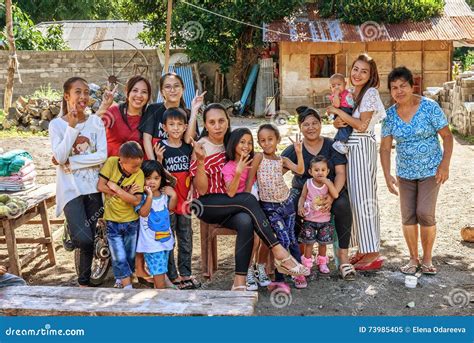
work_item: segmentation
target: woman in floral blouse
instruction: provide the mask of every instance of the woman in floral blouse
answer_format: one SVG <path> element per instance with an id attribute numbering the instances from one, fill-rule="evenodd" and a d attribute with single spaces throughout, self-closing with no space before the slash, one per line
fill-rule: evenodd
<path id="1" fill-rule="evenodd" d="M 425 274 L 436 274 L 437 270 L 432 262 L 432 249 L 435 241 L 436 231 L 435 211 L 438 192 L 440 187 L 449 177 L 449 168 L 453 147 L 453 139 L 445 115 L 435 101 L 413 94 L 413 77 L 411 71 L 404 67 L 397 67 L 388 75 L 388 87 L 396 103 L 387 111 L 387 116 L 382 125 L 382 138 L 380 150 L 381 161 L 387 186 L 390 192 L 396 195 L 400 194 L 400 203 L 403 231 L 410 255 L 410 261 L 399 269 L 406 274 L 414 274 L 420 269 Z M 393 138 L 396 142 L 396 178 L 391 175 L 390 168 L 390 157 Z M 418 230 L 420 232 L 423 256 L 420 264 L 418 250 Z M 443 139 L 443 149 L 441 149 L 438 134 Z"/>

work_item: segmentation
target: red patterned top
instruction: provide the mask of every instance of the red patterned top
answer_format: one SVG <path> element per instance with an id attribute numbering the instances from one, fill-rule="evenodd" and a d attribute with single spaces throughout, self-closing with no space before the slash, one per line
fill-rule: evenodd
<path id="1" fill-rule="evenodd" d="M 224 145 L 216 145 L 208 141 L 207 138 L 204 138 L 199 141 L 199 143 L 203 144 L 203 147 L 206 152 L 206 156 L 204 164 L 205 171 L 207 175 L 208 181 L 208 187 L 207 194 L 217 193 L 218 194 L 226 193 L 226 188 L 223 174 L 222 169 L 226 162 Z M 197 161 L 192 159 L 190 166 L 190 174 L 193 178 L 196 174 L 197 170 Z M 195 199 L 199 197 L 197 191 L 195 191 L 194 195 Z"/>

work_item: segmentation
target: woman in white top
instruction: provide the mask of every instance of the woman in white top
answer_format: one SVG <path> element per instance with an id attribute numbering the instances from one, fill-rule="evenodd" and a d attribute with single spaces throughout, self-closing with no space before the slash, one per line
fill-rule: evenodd
<path id="1" fill-rule="evenodd" d="M 80 249 L 80 257 L 78 282 L 81 287 L 88 286 L 90 278 L 93 255 L 93 247 L 96 225 L 103 212 L 103 207 L 101 195 L 97 190 L 98 176 L 101 164 L 107 159 L 107 147 L 105 129 L 101 119 L 95 115 L 86 115 L 85 110 L 89 101 L 89 88 L 87 82 L 83 79 L 76 76 L 67 80 L 63 86 L 64 91 L 62 109 L 63 114 L 50 122 L 49 132 L 53 155 L 53 162 L 56 166 L 56 215 L 58 216 L 64 211 L 74 246 Z"/>
<path id="2" fill-rule="evenodd" d="M 375 61 L 366 54 L 361 54 L 352 64 L 350 75 L 350 80 L 354 88 L 353 96 L 355 100 L 355 108 L 351 117 L 341 110 L 331 106 L 327 109 L 328 113 L 335 113 L 338 117 L 333 124 L 338 128 L 350 125 L 354 130 L 349 139 L 348 143 L 349 151 L 347 155 L 348 162 L 347 167 L 347 183 L 353 216 L 353 226 L 351 240 L 352 246 L 358 246 L 358 253 L 351 258 L 350 263 L 354 265 L 356 270 L 372 270 L 382 268 L 383 260 L 380 255 L 380 224 L 379 209 L 377 197 L 376 169 L 377 165 L 377 147 L 373 127 L 387 115 L 377 89 L 379 85 L 379 77 Z"/>

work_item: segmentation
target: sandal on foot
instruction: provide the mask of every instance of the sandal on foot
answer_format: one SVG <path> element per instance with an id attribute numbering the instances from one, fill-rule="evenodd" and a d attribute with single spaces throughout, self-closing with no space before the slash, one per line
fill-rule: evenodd
<path id="1" fill-rule="evenodd" d="M 356 272 L 353 265 L 348 263 L 346 264 L 344 264 L 340 265 L 339 270 L 340 275 L 344 281 L 354 281 L 356 276 Z"/>
<path id="2" fill-rule="evenodd" d="M 422 264 L 421 267 L 421 271 L 423 274 L 430 275 L 435 275 L 437 274 L 437 270 L 435 266 L 433 264 L 429 265 Z"/>
<path id="3" fill-rule="evenodd" d="M 185 290 L 196 289 L 200 287 L 201 287 L 201 283 L 196 279 L 193 277 L 188 278 L 190 279 L 185 279 L 181 281 L 182 285 L 181 289 Z"/>
<path id="4" fill-rule="evenodd" d="M 353 265 L 355 264 L 364 258 L 366 254 L 357 253 L 355 254 L 351 257 L 350 256 L 349 263 Z"/>
<path id="5" fill-rule="evenodd" d="M 293 277 L 294 284 L 295 288 L 299 289 L 303 289 L 307 288 L 308 285 L 305 277 L 303 276 L 295 276 L 297 277 Z"/>
<path id="6" fill-rule="evenodd" d="M 420 267 L 419 263 L 415 264 L 412 264 L 410 261 L 408 264 L 404 265 L 399 268 L 400 270 L 403 274 L 412 275 L 416 274 L 416 273 Z"/>
<path id="7" fill-rule="evenodd" d="M 277 270 L 282 274 L 284 274 L 292 276 L 297 276 L 301 275 L 306 276 L 310 275 L 310 270 L 304 266 L 300 263 L 297 262 L 295 258 L 294 258 L 289 254 L 285 259 L 279 260 L 275 258 L 274 261 Z M 282 264 L 288 261 L 292 261 L 295 265 L 294 267 L 288 268 Z"/>
<path id="8" fill-rule="evenodd" d="M 326 256 L 322 256 L 318 255 L 316 261 L 320 273 L 325 274 L 329 274 L 330 272 L 330 271 L 327 265 L 329 262 L 329 258 Z"/>

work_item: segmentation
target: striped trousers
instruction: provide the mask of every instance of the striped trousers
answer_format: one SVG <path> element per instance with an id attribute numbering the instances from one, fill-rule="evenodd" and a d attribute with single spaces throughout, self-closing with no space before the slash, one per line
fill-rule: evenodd
<path id="1" fill-rule="evenodd" d="M 347 155 L 348 162 L 347 167 L 347 186 L 352 209 L 353 221 L 351 240 L 351 246 L 358 246 L 360 253 L 365 253 L 378 252 L 380 248 L 380 215 L 377 194 L 377 147 L 374 133 L 369 132 L 365 133 L 352 132 L 348 142 L 349 151 Z"/>

